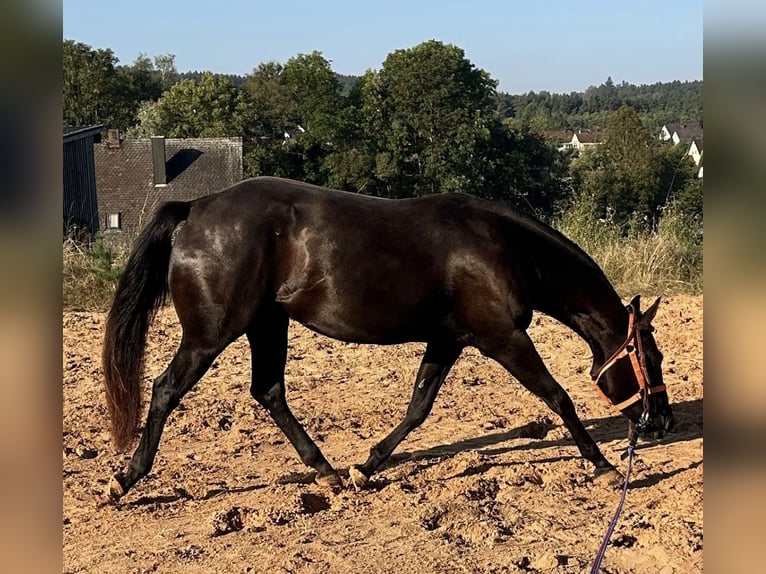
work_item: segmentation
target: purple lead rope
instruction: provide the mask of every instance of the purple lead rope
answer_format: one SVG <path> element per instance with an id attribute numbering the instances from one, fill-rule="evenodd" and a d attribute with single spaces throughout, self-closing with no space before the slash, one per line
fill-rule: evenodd
<path id="1" fill-rule="evenodd" d="M 600 568 L 608 543 L 616 525 L 623 506 L 628 488 L 631 467 L 634 451 L 634 446 L 633 441 L 629 445 L 625 455 L 628 459 L 626 474 L 620 501 L 602 542 L 593 565 L 589 574 L 597 574 Z"/>

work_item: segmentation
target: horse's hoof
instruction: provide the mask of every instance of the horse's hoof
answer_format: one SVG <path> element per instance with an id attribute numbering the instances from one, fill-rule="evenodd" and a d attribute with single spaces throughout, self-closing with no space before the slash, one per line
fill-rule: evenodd
<path id="1" fill-rule="evenodd" d="M 354 488 L 358 490 L 365 487 L 368 483 L 369 479 L 364 473 L 355 466 L 351 466 L 349 469 L 349 478 Z"/>
<path id="2" fill-rule="evenodd" d="M 333 472 L 329 474 L 324 476 L 316 475 L 314 480 L 316 484 L 323 487 L 330 488 L 339 488 L 342 486 L 342 482 L 337 472 Z"/>
<path id="3" fill-rule="evenodd" d="M 126 492 L 119 479 L 117 473 L 111 477 L 109 482 L 108 489 L 108 496 L 111 501 L 116 501 L 120 499 Z"/>
<path id="4" fill-rule="evenodd" d="M 623 485 L 625 477 L 615 468 L 610 468 L 596 471 L 594 481 L 599 484 L 612 487 L 618 487 Z"/>

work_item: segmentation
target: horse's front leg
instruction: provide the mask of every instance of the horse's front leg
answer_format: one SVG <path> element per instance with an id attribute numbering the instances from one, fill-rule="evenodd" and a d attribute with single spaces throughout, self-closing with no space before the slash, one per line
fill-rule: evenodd
<path id="1" fill-rule="evenodd" d="M 493 358 L 509 371 L 522 385 L 545 402 L 560 417 L 572 436 L 583 457 L 595 465 L 595 477 L 612 484 L 620 484 L 623 478 L 610 462 L 605 458 L 577 415 L 571 398 L 556 380 L 551 375 L 540 357 L 527 333 L 520 329 L 514 329 L 508 337 L 493 341 L 480 347 L 483 353 Z"/>
<path id="2" fill-rule="evenodd" d="M 462 347 L 455 342 L 440 342 L 430 342 L 427 347 L 416 378 L 413 394 L 404 419 L 390 434 L 372 448 L 369 456 L 365 463 L 358 467 L 352 466 L 349 470 L 349 476 L 355 487 L 364 486 L 372 475 L 390 456 L 394 450 L 410 432 L 422 424 L 431 410 L 438 392 L 452 366 L 460 354 Z"/>

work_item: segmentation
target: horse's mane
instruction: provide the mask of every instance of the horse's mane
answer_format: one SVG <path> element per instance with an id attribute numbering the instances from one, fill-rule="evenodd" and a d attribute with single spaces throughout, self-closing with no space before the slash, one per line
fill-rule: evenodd
<path id="1" fill-rule="evenodd" d="M 588 253 L 573 241 L 556 229 L 540 220 L 536 217 L 513 206 L 503 203 L 488 203 L 492 206 L 493 210 L 507 218 L 518 228 L 540 239 L 547 244 L 565 251 L 581 264 L 590 269 L 611 287 L 611 284 L 601 268 Z"/>

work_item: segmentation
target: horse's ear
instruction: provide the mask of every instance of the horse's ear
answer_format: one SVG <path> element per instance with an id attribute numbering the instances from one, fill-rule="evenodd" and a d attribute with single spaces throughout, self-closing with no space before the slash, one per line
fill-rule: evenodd
<path id="1" fill-rule="evenodd" d="M 640 313 L 640 294 L 636 294 L 630 302 L 630 305 L 636 313 Z"/>
<path id="2" fill-rule="evenodd" d="M 654 303 L 643 313 L 642 312 L 640 322 L 646 327 L 649 327 L 651 323 L 655 316 L 661 301 L 659 296 Z"/>

